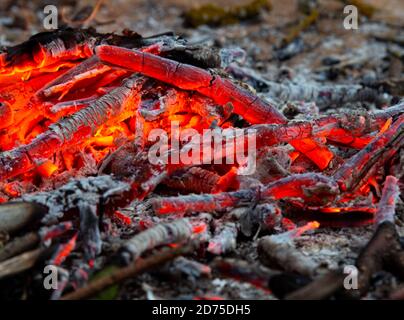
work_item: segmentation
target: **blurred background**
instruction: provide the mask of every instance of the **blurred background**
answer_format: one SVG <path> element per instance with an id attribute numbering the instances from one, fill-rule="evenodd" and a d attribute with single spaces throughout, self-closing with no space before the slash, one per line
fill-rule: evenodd
<path id="1" fill-rule="evenodd" d="M 374 60 L 376 64 L 380 63 L 380 57 L 386 55 L 384 43 L 401 51 L 404 41 L 404 1 L 400 0 L 254 0 L 196 0 L 192 1 L 182 0 L 45 0 L 1 0 L 0 5 L 0 46 L 8 46 L 22 42 L 35 33 L 44 31 L 43 20 L 45 16 L 43 9 L 46 5 L 55 5 L 58 10 L 58 27 L 68 26 L 77 27 L 93 27 L 99 32 L 121 32 L 126 28 L 145 36 L 171 31 L 186 38 L 193 43 L 203 43 L 210 46 L 223 47 L 236 46 L 246 50 L 248 59 L 247 63 L 270 77 L 274 70 L 272 62 L 280 62 L 284 65 L 295 69 L 297 75 L 303 72 L 306 78 L 305 68 L 322 68 L 324 57 L 332 54 L 352 67 L 352 59 L 356 65 L 359 60 L 369 65 Z M 343 8 L 348 4 L 355 4 L 359 11 L 359 30 L 346 30 L 343 26 L 344 15 Z M 355 68 L 350 68 L 351 77 L 355 78 Z"/>

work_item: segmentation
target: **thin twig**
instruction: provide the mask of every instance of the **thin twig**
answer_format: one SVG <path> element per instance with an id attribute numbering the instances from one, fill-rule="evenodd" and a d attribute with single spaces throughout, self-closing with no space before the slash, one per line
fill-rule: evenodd
<path id="1" fill-rule="evenodd" d="M 61 300 L 76 300 L 89 298 L 101 291 L 113 285 L 140 274 L 164 263 L 172 260 L 177 257 L 188 253 L 192 251 L 193 245 L 182 247 L 175 249 L 165 249 L 146 259 L 142 260 L 138 260 L 126 267 L 117 269 L 107 276 L 100 278 L 92 282 L 87 286 L 77 290 L 62 297 Z"/>

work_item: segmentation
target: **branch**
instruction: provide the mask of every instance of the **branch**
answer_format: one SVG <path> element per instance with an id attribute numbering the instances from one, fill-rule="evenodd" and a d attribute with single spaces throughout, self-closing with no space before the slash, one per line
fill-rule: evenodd
<path id="1" fill-rule="evenodd" d="M 115 284 L 120 283 L 125 280 L 133 277 L 174 259 L 179 256 L 192 252 L 193 248 L 193 244 L 188 246 L 175 249 L 165 249 L 146 259 L 133 262 L 133 263 L 126 267 L 117 269 L 107 276 L 100 278 L 92 282 L 87 286 L 77 290 L 62 297 L 61 300 L 74 300 L 85 299 L 93 296 L 103 290 Z"/>

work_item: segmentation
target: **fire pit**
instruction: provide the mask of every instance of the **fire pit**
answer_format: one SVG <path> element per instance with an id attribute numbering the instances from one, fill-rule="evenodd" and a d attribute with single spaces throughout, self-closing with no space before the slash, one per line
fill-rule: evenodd
<path id="1" fill-rule="evenodd" d="M 355 81 L 353 71 L 361 72 L 365 62 L 353 62 L 347 67 L 337 57 L 325 56 L 320 67 L 309 64 L 311 48 L 303 34 L 317 34 L 306 26 L 329 18 L 312 9 L 273 52 L 273 61 L 266 63 L 280 66 L 278 80 L 267 78 L 257 71 L 257 57 L 234 45 L 208 45 L 167 32 L 145 37 L 128 30 L 118 33 L 105 33 L 81 26 L 77 28 L 65 27 L 36 34 L 19 44 L 5 47 L 0 53 L 0 233 L 0 295 L 21 299 L 23 287 L 27 298 L 65 299 L 106 298 L 178 298 L 182 299 L 273 298 L 289 299 L 404 298 L 402 286 L 404 260 L 400 182 L 403 174 L 404 103 L 387 80 Z M 268 14 L 269 7 L 250 12 L 246 23 L 238 21 L 241 7 L 231 7 L 222 14 L 237 20 L 229 22 L 249 31 L 257 25 L 265 32 L 265 24 L 253 20 Z M 300 56 L 307 70 L 294 79 L 293 69 L 281 69 L 283 64 Z M 221 15 L 202 23 L 220 25 L 224 31 L 235 27 L 222 25 Z M 185 14 L 185 20 L 195 28 L 195 10 Z M 301 77 L 314 75 L 317 80 L 306 83 Z M 394 57 L 401 63 L 403 55 L 396 49 Z M 243 290 L 244 295 L 231 293 L 233 287 Z M 377 40 L 363 41 L 365 49 Z M 380 76 L 386 76 L 386 70 L 377 70 Z M 189 32 L 196 37 L 201 28 Z M 387 46 L 379 37 L 378 46 Z M 173 278 L 181 284 L 173 287 Z"/>

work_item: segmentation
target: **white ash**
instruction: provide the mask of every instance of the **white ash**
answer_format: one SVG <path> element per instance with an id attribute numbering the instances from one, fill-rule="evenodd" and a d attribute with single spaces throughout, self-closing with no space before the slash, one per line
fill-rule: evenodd
<path id="1" fill-rule="evenodd" d="M 97 206 L 101 204 L 101 202 L 113 197 L 121 195 L 124 191 L 129 191 L 130 187 L 127 183 L 113 179 L 113 176 L 105 175 L 103 176 L 82 178 L 77 180 L 72 180 L 58 189 L 51 191 L 27 194 L 21 197 L 22 201 L 32 202 L 44 205 L 49 209 L 42 221 L 45 224 L 51 224 L 56 223 L 58 219 L 62 218 L 65 212 L 74 209 L 79 209 L 79 207 L 84 205 Z"/>

